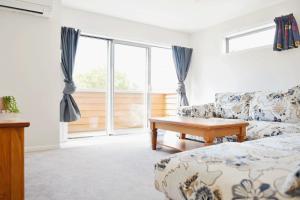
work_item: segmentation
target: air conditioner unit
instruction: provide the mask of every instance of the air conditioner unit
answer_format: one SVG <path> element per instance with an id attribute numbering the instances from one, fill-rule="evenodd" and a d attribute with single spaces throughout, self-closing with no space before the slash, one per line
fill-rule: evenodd
<path id="1" fill-rule="evenodd" d="M 0 9 L 2 9 L 14 11 L 19 12 L 36 15 L 38 16 L 49 17 L 51 16 L 53 7 L 53 0 L 0 0 Z"/>

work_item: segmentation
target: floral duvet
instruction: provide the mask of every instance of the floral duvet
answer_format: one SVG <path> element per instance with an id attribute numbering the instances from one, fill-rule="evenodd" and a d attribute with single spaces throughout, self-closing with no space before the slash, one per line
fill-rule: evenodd
<path id="1" fill-rule="evenodd" d="M 181 153 L 173 155 L 155 164 L 155 185 L 156 189 L 164 193 L 167 199 L 178 200 L 214 200 L 265 199 L 300 199 L 300 133 L 288 134 L 241 143 L 224 143 Z"/>

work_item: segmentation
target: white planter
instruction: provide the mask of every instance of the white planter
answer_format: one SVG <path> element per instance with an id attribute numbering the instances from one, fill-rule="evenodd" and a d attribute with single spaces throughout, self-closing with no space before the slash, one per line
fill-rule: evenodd
<path id="1" fill-rule="evenodd" d="M 18 113 L 0 113 L 0 120 L 15 120 L 19 118 L 20 114 Z"/>

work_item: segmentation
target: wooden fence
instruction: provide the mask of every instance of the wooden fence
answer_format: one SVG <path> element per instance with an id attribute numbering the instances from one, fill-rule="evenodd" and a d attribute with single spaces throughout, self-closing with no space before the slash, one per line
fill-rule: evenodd
<path id="1" fill-rule="evenodd" d="M 69 133 L 85 132 L 92 131 L 100 131 L 105 130 L 106 118 L 106 94 L 103 92 L 76 92 L 73 96 L 80 109 L 82 118 L 78 121 L 69 123 Z M 114 125 L 115 129 L 134 128 L 143 127 L 144 114 L 145 112 L 144 97 L 143 93 L 135 92 L 115 92 L 114 111 Z M 156 117 L 171 116 L 176 114 L 176 94 L 154 93 L 149 96 L 151 96 L 151 116 Z"/>

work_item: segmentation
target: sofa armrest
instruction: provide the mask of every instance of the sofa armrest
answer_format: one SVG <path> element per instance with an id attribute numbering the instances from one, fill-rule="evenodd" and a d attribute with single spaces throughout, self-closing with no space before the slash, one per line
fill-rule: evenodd
<path id="1" fill-rule="evenodd" d="M 214 103 L 210 103 L 206 104 L 189 106 L 183 106 L 178 108 L 178 113 L 177 111 L 178 116 L 183 116 L 201 118 L 209 118 L 216 117 L 215 107 Z"/>
<path id="2" fill-rule="evenodd" d="M 193 106 L 180 106 L 182 107 L 178 107 L 177 110 L 177 115 L 180 116 L 187 117 L 191 117 L 191 113 Z"/>
<path id="3" fill-rule="evenodd" d="M 210 103 L 206 104 L 194 106 L 191 107 L 193 107 L 191 112 L 191 116 L 193 117 L 200 118 L 209 118 L 216 117 L 216 113 L 215 104 L 213 103 Z"/>

